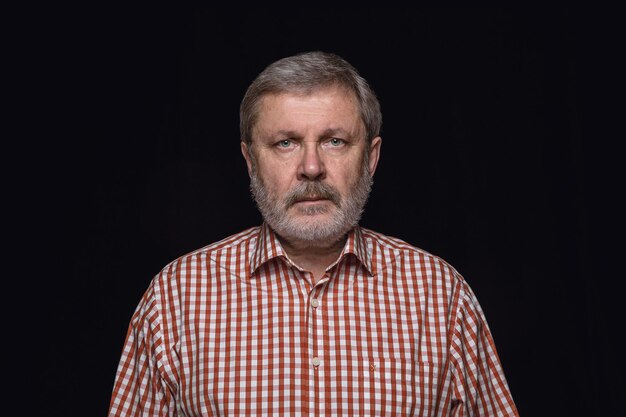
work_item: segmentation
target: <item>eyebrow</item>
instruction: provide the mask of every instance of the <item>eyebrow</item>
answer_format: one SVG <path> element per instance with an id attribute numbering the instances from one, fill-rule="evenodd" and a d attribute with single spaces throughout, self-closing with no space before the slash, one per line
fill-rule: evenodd
<path id="1" fill-rule="evenodd" d="M 352 135 L 343 128 L 328 128 L 322 132 L 321 137 L 330 137 L 334 136 L 338 134 L 350 136 Z M 296 131 L 290 130 L 279 130 L 274 134 L 277 136 L 282 136 L 291 138 L 292 137 L 296 137 L 300 136 Z"/>

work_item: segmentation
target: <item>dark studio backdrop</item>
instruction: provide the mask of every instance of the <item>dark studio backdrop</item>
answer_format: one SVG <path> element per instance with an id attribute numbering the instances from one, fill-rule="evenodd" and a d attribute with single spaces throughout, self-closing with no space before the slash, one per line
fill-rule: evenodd
<path id="1" fill-rule="evenodd" d="M 615 152 L 605 141 L 607 132 L 595 122 L 609 93 L 603 66 L 612 51 L 605 16 L 582 9 L 414 8 L 360 8 L 294 7 L 280 10 L 240 7 L 127 6 L 115 8 L 106 6 L 60 11 L 53 26 L 54 42 L 43 33 L 53 97 L 47 104 L 56 134 L 45 138 L 33 157 L 39 170 L 42 224 L 40 259 L 30 259 L 31 264 L 44 265 L 47 275 L 35 285 L 43 313 L 39 318 L 32 372 L 25 383 L 37 390 L 43 415 L 105 415 L 129 319 L 149 281 L 166 263 L 190 251 L 260 223 L 260 217 L 249 195 L 247 171 L 239 150 L 238 106 L 248 84 L 269 62 L 294 53 L 317 49 L 338 53 L 353 64 L 377 91 L 383 110 L 383 146 L 373 191 L 361 224 L 402 239 L 444 258 L 460 271 L 478 296 L 493 334 L 514 399 L 522 416 L 593 416 L 614 413 L 624 392 L 618 355 L 619 274 L 609 267 L 611 257 L 620 255 L 608 239 L 614 200 L 619 193 Z"/>

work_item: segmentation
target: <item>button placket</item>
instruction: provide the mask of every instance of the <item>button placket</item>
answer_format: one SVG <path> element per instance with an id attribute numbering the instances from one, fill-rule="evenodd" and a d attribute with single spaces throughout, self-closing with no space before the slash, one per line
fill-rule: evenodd
<path id="1" fill-rule="evenodd" d="M 311 348 L 310 352 L 312 357 L 311 363 L 317 371 L 322 363 L 322 359 L 324 346 L 323 322 L 320 309 L 321 303 L 319 299 L 321 290 L 321 287 L 315 287 L 309 295 L 309 305 L 308 312 L 310 324 L 310 332 Z"/>

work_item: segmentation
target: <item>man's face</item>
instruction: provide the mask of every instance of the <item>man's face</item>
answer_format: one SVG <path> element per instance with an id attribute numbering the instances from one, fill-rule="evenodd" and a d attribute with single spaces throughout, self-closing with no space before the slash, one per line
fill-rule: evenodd
<path id="1" fill-rule="evenodd" d="M 331 243 L 339 239 L 358 222 L 371 188 L 372 178 L 378 160 L 381 141 L 380 137 L 375 138 L 370 145 L 365 138 L 365 129 L 353 94 L 335 86 L 316 90 L 307 95 L 284 93 L 265 96 L 260 103 L 258 118 L 254 130 L 251 150 L 242 142 L 242 151 L 247 161 L 253 195 L 266 222 L 284 239 L 320 244 Z"/>

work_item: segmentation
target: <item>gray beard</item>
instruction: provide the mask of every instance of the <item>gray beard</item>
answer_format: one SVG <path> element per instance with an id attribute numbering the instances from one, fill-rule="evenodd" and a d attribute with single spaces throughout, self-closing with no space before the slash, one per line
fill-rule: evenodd
<path id="1" fill-rule="evenodd" d="M 289 241 L 300 241 L 312 246 L 325 246 L 330 245 L 342 239 L 348 231 L 357 225 L 361 217 L 372 187 L 373 179 L 369 172 L 368 163 L 368 158 L 364 157 L 359 178 L 352 186 L 347 196 L 343 198 L 335 187 L 320 181 L 302 181 L 281 199 L 268 190 L 262 180 L 257 174 L 257 169 L 253 166 L 250 186 L 251 192 L 265 222 L 281 237 Z M 308 196 L 313 196 L 329 200 L 336 207 L 332 208 L 327 205 L 299 208 L 299 217 L 292 216 L 288 213 L 289 207 Z M 334 209 L 336 213 L 329 219 L 322 220 L 314 219 L 313 215 L 325 213 Z"/>

